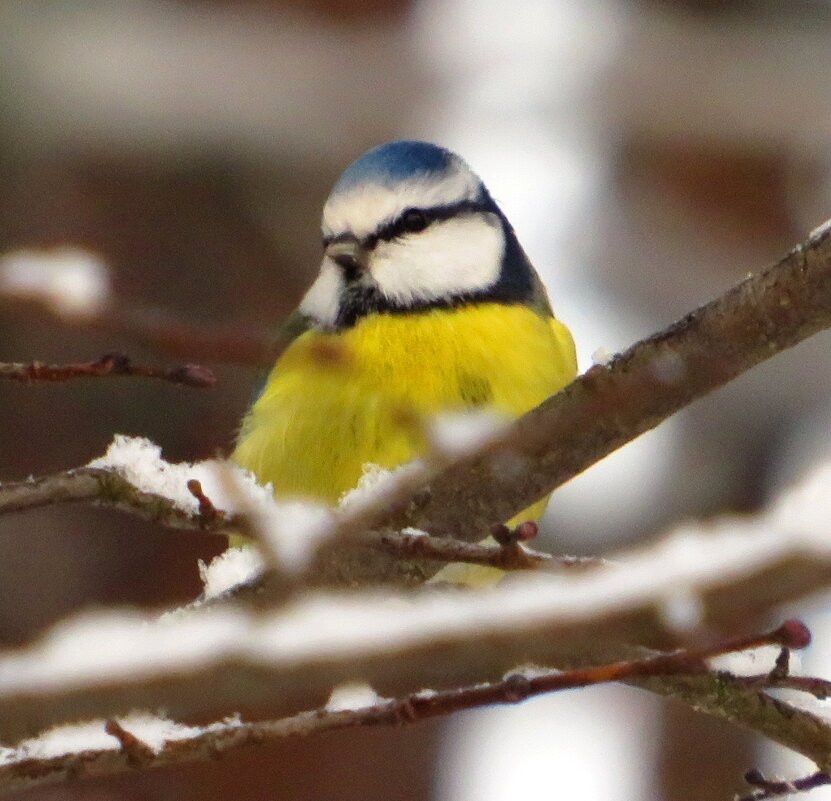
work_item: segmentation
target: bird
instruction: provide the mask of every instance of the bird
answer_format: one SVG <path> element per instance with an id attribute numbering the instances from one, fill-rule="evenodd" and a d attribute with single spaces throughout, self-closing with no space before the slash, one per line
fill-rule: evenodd
<path id="1" fill-rule="evenodd" d="M 426 453 L 431 445 L 421 422 L 443 413 L 485 410 L 512 420 L 569 384 L 577 373 L 575 346 L 569 329 L 554 316 L 546 290 L 508 220 L 479 177 L 459 155 L 433 143 L 399 139 L 371 148 L 344 170 L 324 204 L 322 218 L 322 260 L 319 273 L 283 329 L 289 343 L 276 360 L 242 422 L 232 459 L 253 473 L 261 484 L 271 483 L 277 498 L 305 499 L 333 505 L 357 485 L 369 465 L 391 470 Z M 504 523 L 540 518 L 547 497 Z"/>

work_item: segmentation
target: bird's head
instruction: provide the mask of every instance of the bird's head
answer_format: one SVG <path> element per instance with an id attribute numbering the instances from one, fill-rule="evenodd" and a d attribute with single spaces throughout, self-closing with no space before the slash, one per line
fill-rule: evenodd
<path id="1" fill-rule="evenodd" d="M 324 253 L 320 274 L 302 301 L 300 311 L 323 327 L 336 329 L 350 327 L 366 314 L 404 312 L 481 300 L 528 303 L 536 287 L 532 269 L 511 228 L 483 184 L 460 157 L 443 148 L 419 141 L 396 141 L 373 148 L 348 167 L 337 182 L 324 206 L 322 225 Z"/>

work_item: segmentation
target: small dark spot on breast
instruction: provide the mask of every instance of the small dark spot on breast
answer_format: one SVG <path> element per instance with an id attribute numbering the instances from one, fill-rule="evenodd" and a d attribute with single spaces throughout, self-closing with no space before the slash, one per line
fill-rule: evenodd
<path id="1" fill-rule="evenodd" d="M 492 390 L 489 380 L 483 376 L 467 373 L 460 373 L 458 377 L 459 389 L 461 398 L 464 404 L 470 406 L 479 406 L 484 405 L 490 402 L 492 398 Z"/>

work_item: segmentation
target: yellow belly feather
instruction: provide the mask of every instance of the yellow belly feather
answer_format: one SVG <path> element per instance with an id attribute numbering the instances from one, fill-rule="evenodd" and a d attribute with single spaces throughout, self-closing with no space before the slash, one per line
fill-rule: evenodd
<path id="1" fill-rule="evenodd" d="M 261 394 L 246 417 L 233 459 L 256 474 L 261 483 L 272 482 L 277 497 L 305 497 L 332 504 L 357 484 L 366 463 L 391 469 L 423 453 L 426 445 L 418 420 L 442 411 L 481 407 L 493 409 L 511 418 L 521 415 L 570 382 L 577 372 L 573 341 L 566 326 L 525 306 L 484 303 L 453 309 L 367 316 L 351 328 L 339 333 L 305 332 L 294 341 L 276 363 Z M 545 499 L 514 518 L 537 518 L 544 509 Z"/>

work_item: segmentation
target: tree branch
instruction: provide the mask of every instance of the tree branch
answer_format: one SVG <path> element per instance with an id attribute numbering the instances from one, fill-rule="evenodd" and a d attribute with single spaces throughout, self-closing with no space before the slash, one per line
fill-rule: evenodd
<path id="1" fill-rule="evenodd" d="M 219 511 L 207 518 L 190 512 L 177 505 L 172 499 L 156 494 L 142 491 L 117 471 L 90 467 L 82 467 L 20 482 L 0 483 L 0 514 L 16 512 L 40 507 L 83 502 L 116 509 L 159 523 L 174 529 L 195 529 L 216 531 L 232 525 L 232 520 L 228 519 Z"/>
<path id="2" fill-rule="evenodd" d="M 366 521 L 368 528 L 399 530 L 412 527 L 469 541 L 479 541 L 492 524 L 507 520 L 616 449 L 654 427 L 675 412 L 770 357 L 831 325 L 831 230 L 826 226 L 777 264 L 749 278 L 666 329 L 632 346 L 605 366 L 594 366 L 565 389 L 528 413 L 482 449 L 401 489 Z M 405 582 L 416 576 L 432 575 L 436 568 L 415 561 L 391 563 L 376 556 L 375 570 L 379 575 L 398 576 Z M 322 569 L 335 580 L 341 573 L 337 556 L 325 559 Z"/>
<path id="3" fill-rule="evenodd" d="M 766 779 L 758 770 L 754 769 L 745 773 L 745 780 L 757 789 L 746 795 L 737 797 L 736 801 L 765 801 L 769 799 L 793 795 L 806 792 L 831 783 L 831 777 L 826 771 L 819 771 L 798 779 L 787 781 L 778 779 L 772 780 Z"/>
<path id="4" fill-rule="evenodd" d="M 110 775 L 132 769 L 152 768 L 174 763 L 211 760 L 228 751 L 289 737 L 347 728 L 412 723 L 488 705 L 516 704 L 540 694 L 622 680 L 669 674 L 701 673 L 706 658 L 768 643 L 801 647 L 807 644 L 807 629 L 793 621 L 768 634 L 719 643 L 707 648 L 683 651 L 569 671 L 537 671 L 513 673 L 498 681 L 439 692 L 421 691 L 397 700 L 380 700 L 370 705 L 340 710 L 325 708 L 274 721 L 245 723 L 235 720 L 188 731 L 184 736 L 178 731 L 155 752 L 121 722 L 113 719 L 106 721 L 105 730 L 119 741 L 119 749 L 90 750 L 46 758 L 26 756 L 27 751 L 8 757 L 0 766 L 0 794 L 44 784 L 86 777 Z"/>
<path id="5" fill-rule="evenodd" d="M 108 353 L 95 361 L 63 365 L 48 365 L 37 361 L 26 364 L 16 363 L 0 363 L 0 378 L 14 380 L 22 383 L 43 382 L 62 382 L 76 378 L 104 377 L 109 376 L 131 376 L 155 378 L 196 388 L 207 388 L 215 386 L 216 378 L 210 370 L 195 364 L 188 364 L 171 368 L 161 368 L 133 363 L 127 355 L 120 353 Z"/>
<path id="6" fill-rule="evenodd" d="M 379 581 L 416 584 L 436 573 L 440 567 L 422 558 L 391 555 L 378 548 L 360 548 L 349 534 L 370 529 L 390 534 L 410 527 L 470 542 L 480 540 L 494 523 L 503 522 L 604 456 L 657 424 L 674 412 L 769 357 L 831 324 L 831 231 L 826 227 L 774 266 L 750 278 L 668 328 L 633 346 L 606 366 L 595 366 L 559 394 L 551 397 L 475 453 L 446 466 L 435 461 L 401 481 L 380 502 L 360 515 L 360 527 L 355 519 L 321 551 L 318 583 L 351 584 Z"/>
<path id="7" fill-rule="evenodd" d="M 566 667 L 631 656 L 633 644 L 656 648 L 673 647 L 679 634 L 662 610 L 681 591 L 705 614 L 749 579 L 771 572 L 797 555 L 806 563 L 822 564 L 831 573 L 831 557 L 824 532 L 814 532 L 813 539 L 803 538 L 794 529 L 785 535 L 770 519 L 725 523 L 705 533 L 682 532 L 685 560 L 676 560 L 677 547 L 672 538 L 647 549 L 621 555 L 615 564 L 601 569 L 553 574 L 526 574 L 485 594 L 456 593 L 446 597 L 429 590 L 395 599 L 370 593 L 341 596 L 317 595 L 299 598 L 250 622 L 248 614 L 228 609 L 219 617 L 184 619 L 181 640 L 199 641 L 198 628 L 205 625 L 208 642 L 227 629 L 229 638 L 212 657 L 187 667 L 191 659 L 168 646 L 181 638 L 174 629 L 162 628 L 155 643 L 152 629 L 142 628 L 139 663 L 153 665 L 153 674 L 121 679 L 108 668 L 109 652 L 118 650 L 105 641 L 75 642 L 73 651 L 99 654 L 100 660 L 87 665 L 87 677 L 81 681 L 75 665 L 69 683 L 61 682 L 61 663 L 50 665 L 49 642 L 27 654 L 0 657 L 0 736 L 13 739 L 67 719 L 120 716 L 133 708 L 168 708 L 178 719 L 217 718 L 239 708 L 255 708 L 273 718 L 318 706 L 334 685 L 357 678 L 365 679 L 386 695 L 402 695 L 418 687 L 446 688 L 481 681 L 527 662 Z M 785 740 L 791 735 L 770 703 L 762 703 L 756 688 L 732 686 L 735 702 L 727 705 L 722 677 L 650 684 L 649 689 L 673 695 L 714 714 L 726 716 Z M 2 675 L 14 676 L 17 659 L 30 660 L 51 677 L 45 690 L 26 689 L 32 674 L 24 672 L 10 685 L 3 685 Z M 314 641 L 320 652 L 310 657 L 303 632 L 320 629 Z M 281 642 L 279 652 L 262 651 L 262 642 Z M 819 758 L 820 746 L 813 742 L 810 757 Z M 447 629 L 448 621 L 465 621 L 463 626 Z M 171 676 L 165 667 L 171 659 L 177 665 Z M 72 636 L 64 625 L 60 640 Z M 208 698 L 204 691 L 207 682 L 213 688 Z"/>
<path id="8" fill-rule="evenodd" d="M 184 509 L 168 497 L 141 490 L 116 470 L 86 467 L 75 469 L 25 481 L 0 484 L 0 514 L 16 512 L 45 506 L 84 502 L 121 510 L 178 530 L 196 530 L 215 533 L 239 532 L 248 526 L 244 518 L 217 508 L 203 490 L 201 483 L 196 479 L 189 480 L 186 485 L 198 504 L 195 512 Z M 444 564 L 457 562 L 494 567 L 507 571 L 535 569 L 542 566 L 550 568 L 587 568 L 602 564 L 600 559 L 556 556 L 522 547 L 518 542 L 508 541 L 503 545 L 493 546 L 468 543 L 445 537 L 434 537 L 423 533 L 359 531 L 354 536 L 354 544 L 403 558 L 415 556 Z M 355 527 L 355 522 L 347 518 L 343 523 L 352 531 Z"/>

